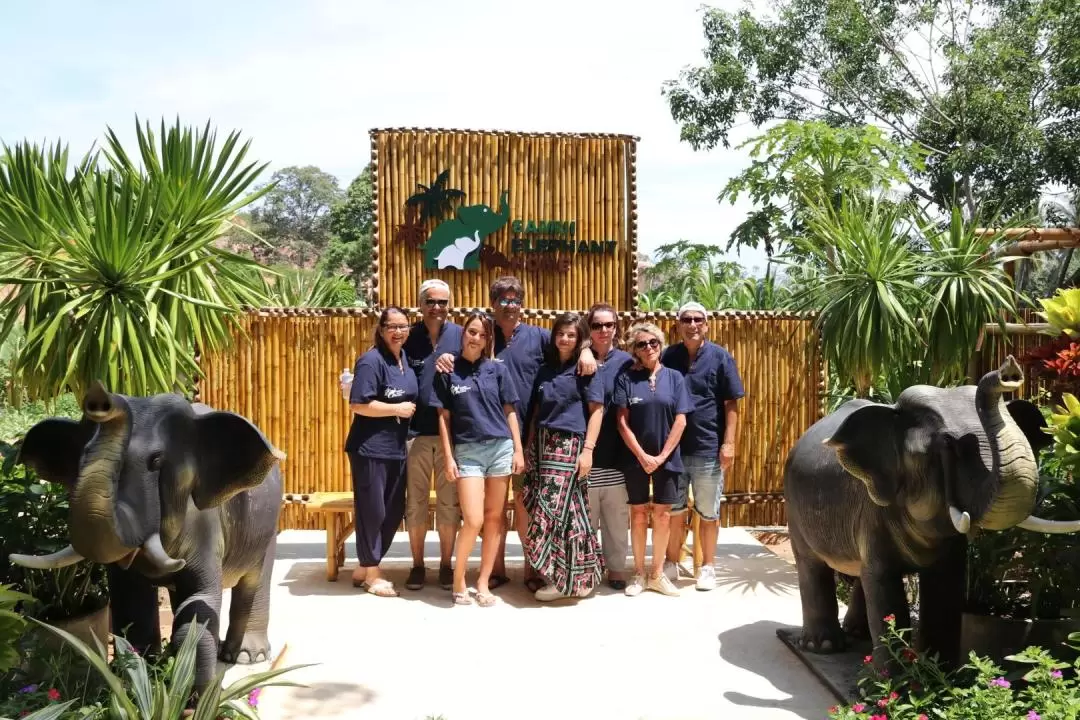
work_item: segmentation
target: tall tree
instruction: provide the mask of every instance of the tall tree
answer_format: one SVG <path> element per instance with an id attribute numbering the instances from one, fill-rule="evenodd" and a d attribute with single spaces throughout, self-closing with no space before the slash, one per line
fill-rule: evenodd
<path id="1" fill-rule="evenodd" d="M 254 257 L 262 262 L 279 261 L 302 267 L 312 266 L 327 247 L 331 240 L 330 217 L 331 209 L 345 197 L 335 177 L 314 166 L 290 166 L 274 172 L 266 188 L 262 202 L 251 211 L 251 218 L 254 229 L 274 246 L 271 250 L 261 243 L 251 242 L 249 248 Z"/>
<path id="2" fill-rule="evenodd" d="M 350 184 L 343 201 L 335 205 L 330 211 L 329 226 L 332 236 L 329 244 L 319 263 L 319 267 L 325 274 L 334 275 L 344 272 L 349 274 L 356 290 L 364 296 L 370 295 L 370 281 L 372 273 L 372 254 L 375 211 L 372 176 L 372 167 L 370 163 Z"/>
<path id="3" fill-rule="evenodd" d="M 1080 4 L 1072 0 L 973 0 L 967 4 L 933 0 L 775 0 L 770 18 L 759 17 L 750 11 L 705 11 L 706 64 L 688 69 L 663 87 L 674 119 L 681 124 L 681 137 L 697 149 L 729 144 L 730 131 L 746 116 L 756 127 L 779 120 L 819 119 L 838 126 L 871 123 L 887 129 L 895 142 L 906 147 L 917 144 L 929 152 L 925 167 L 913 176 L 912 191 L 946 218 L 954 201 L 962 202 L 966 217 L 995 215 L 1034 208 L 1044 184 L 1053 181 L 1080 187 L 1080 62 Z"/>

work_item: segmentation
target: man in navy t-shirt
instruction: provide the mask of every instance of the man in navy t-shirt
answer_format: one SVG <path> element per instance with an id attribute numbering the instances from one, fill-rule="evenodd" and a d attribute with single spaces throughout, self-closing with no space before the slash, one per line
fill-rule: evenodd
<path id="1" fill-rule="evenodd" d="M 683 374 L 695 410 L 687 416 L 687 425 L 680 443 L 680 449 L 685 467 L 680 500 L 671 510 L 671 525 L 665 570 L 667 574 L 677 573 L 677 564 L 684 538 L 688 503 L 687 488 L 693 486 L 694 508 L 700 519 L 703 560 L 696 579 L 697 590 L 715 589 L 714 563 L 725 474 L 729 469 L 734 458 L 738 413 L 737 400 L 744 396 L 744 389 L 734 358 L 726 349 L 707 339 L 707 314 L 701 303 L 687 302 L 678 310 L 678 330 L 683 341 L 666 348 L 661 358 L 662 364 Z"/>
<path id="2" fill-rule="evenodd" d="M 436 525 L 439 535 L 440 555 L 439 584 L 446 590 L 452 590 L 453 577 L 451 560 L 461 516 L 456 484 L 447 480 L 442 447 L 438 433 L 437 410 L 430 405 L 435 373 L 435 360 L 444 352 L 460 352 L 463 328 L 447 319 L 451 295 L 449 287 L 443 280 L 431 279 L 420 285 L 418 300 L 422 319 L 413 324 L 403 349 L 417 377 L 419 389 L 415 412 L 410 422 L 407 463 L 406 524 L 409 534 L 413 565 L 404 585 L 411 590 L 419 590 L 425 584 L 424 546 L 428 525 L 428 507 L 433 473 L 436 496 Z"/>

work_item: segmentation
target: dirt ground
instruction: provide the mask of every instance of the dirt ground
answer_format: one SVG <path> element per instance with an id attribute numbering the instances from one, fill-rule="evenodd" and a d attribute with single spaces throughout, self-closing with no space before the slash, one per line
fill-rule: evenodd
<path id="1" fill-rule="evenodd" d="M 773 530 L 760 530 L 750 529 L 749 532 L 768 549 L 776 555 L 789 562 L 794 563 L 794 558 L 791 549 L 790 541 L 787 533 L 783 531 Z"/>

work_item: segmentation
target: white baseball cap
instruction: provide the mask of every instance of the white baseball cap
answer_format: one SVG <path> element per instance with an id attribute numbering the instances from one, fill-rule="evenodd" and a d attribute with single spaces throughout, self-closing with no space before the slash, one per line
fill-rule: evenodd
<path id="1" fill-rule="evenodd" d="M 694 301 L 690 301 L 683 304 L 678 310 L 677 317 L 681 318 L 686 312 L 693 311 L 698 311 L 707 317 L 707 311 L 703 305 Z"/>

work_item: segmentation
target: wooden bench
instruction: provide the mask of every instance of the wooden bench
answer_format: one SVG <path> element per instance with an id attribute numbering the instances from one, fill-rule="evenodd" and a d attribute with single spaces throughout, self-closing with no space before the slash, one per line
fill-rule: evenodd
<path id="1" fill-rule="evenodd" d="M 326 529 L 326 577 L 328 582 L 336 582 L 339 571 L 345 564 L 345 542 L 355 529 L 353 492 L 317 492 L 307 494 L 287 494 L 284 501 L 302 504 L 308 511 L 325 515 Z M 691 553 L 693 557 L 693 572 L 695 577 L 702 561 L 702 550 L 698 542 L 699 518 L 688 508 L 690 518 L 690 525 L 687 529 L 687 534 L 692 534 L 694 539 L 692 549 L 687 549 L 684 535 L 680 563 Z M 513 487 L 509 492 L 509 498 L 506 523 L 510 531 L 514 531 Z M 429 493 L 429 516 L 434 514 L 436 498 L 434 490 Z M 692 508 L 692 492 L 689 506 Z"/>

